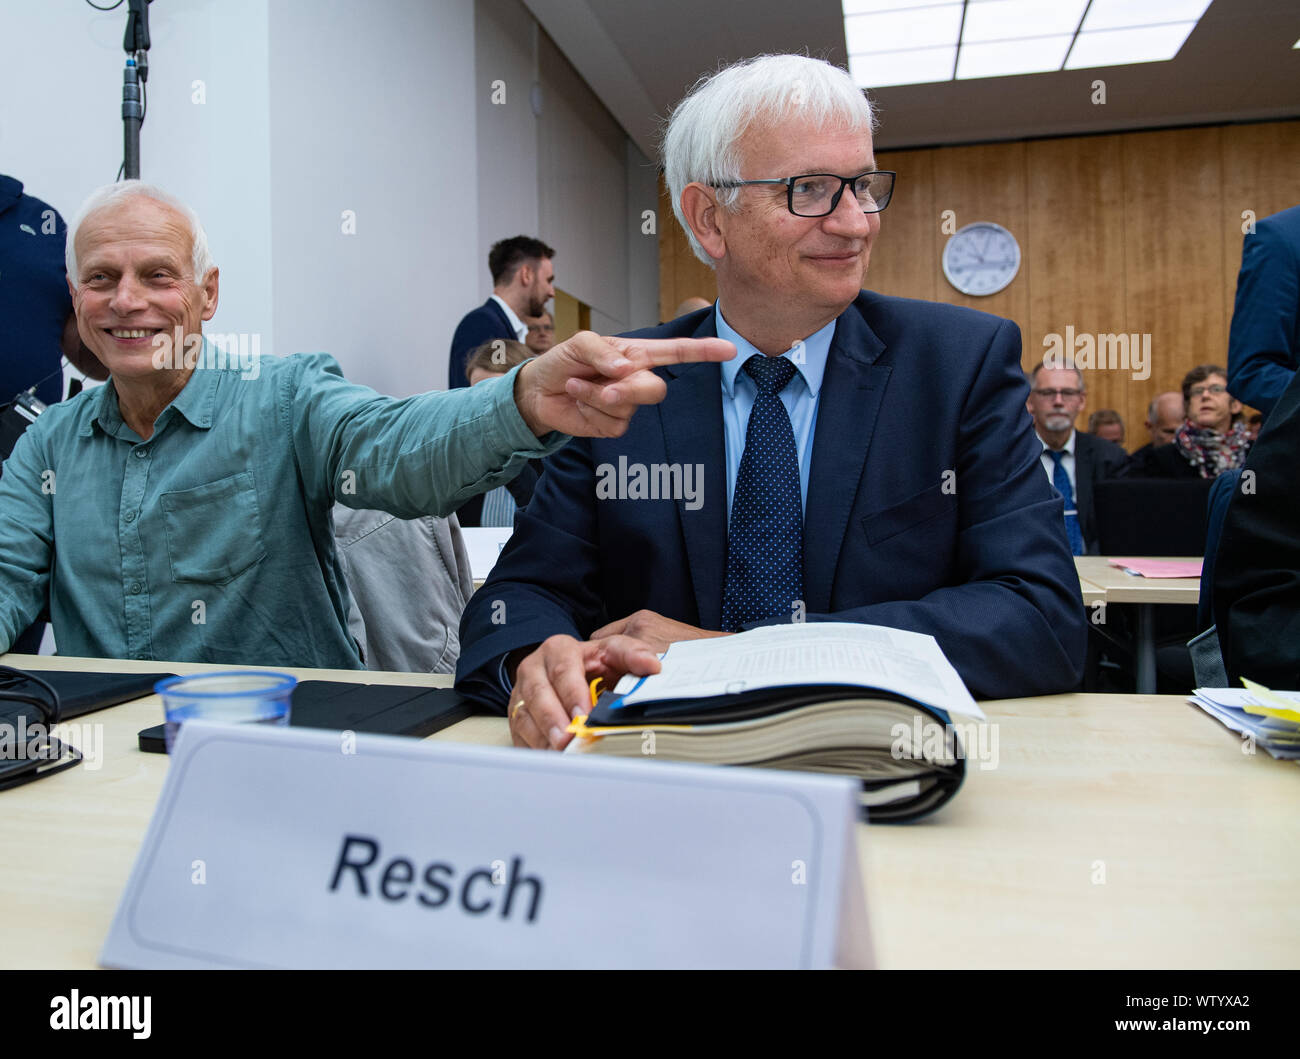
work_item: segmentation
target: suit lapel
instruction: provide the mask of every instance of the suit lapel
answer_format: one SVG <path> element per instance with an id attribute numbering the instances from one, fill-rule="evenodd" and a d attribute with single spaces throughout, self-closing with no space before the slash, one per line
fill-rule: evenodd
<path id="1" fill-rule="evenodd" d="M 1080 513 L 1091 510 L 1091 497 L 1092 471 L 1091 450 L 1082 433 L 1076 430 L 1075 443 L 1075 494 L 1076 508 Z"/>
<path id="2" fill-rule="evenodd" d="M 859 492 L 865 461 L 892 368 L 874 363 L 886 347 L 862 318 L 861 298 L 838 318 L 819 397 L 804 526 L 803 558 L 805 603 L 809 612 L 825 612 L 831 609 L 834 577 L 851 511 Z"/>
<path id="3" fill-rule="evenodd" d="M 1093 475 L 1092 450 L 1083 433 L 1076 430 L 1075 441 L 1075 507 L 1081 532 L 1085 539 L 1085 545 L 1095 543 L 1096 529 L 1092 516 L 1092 479 Z"/>
<path id="4" fill-rule="evenodd" d="M 696 510 L 687 510 L 684 497 L 676 501 L 701 628 L 716 629 L 720 626 L 726 547 L 726 470 L 722 412 L 721 371 L 716 363 L 670 365 L 665 369 L 670 378 L 667 396 L 658 407 L 664 435 L 665 450 L 671 463 L 685 467 L 700 464 L 703 468 L 703 504 Z M 709 312 L 691 337 L 699 338 L 716 337 L 714 314 Z"/>

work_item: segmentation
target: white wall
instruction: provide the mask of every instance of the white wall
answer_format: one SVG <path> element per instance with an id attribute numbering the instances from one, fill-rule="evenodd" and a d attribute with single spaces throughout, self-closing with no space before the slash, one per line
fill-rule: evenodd
<path id="1" fill-rule="evenodd" d="M 203 219 L 221 275 L 221 300 L 210 330 L 259 334 L 263 352 L 328 351 L 338 358 L 349 377 L 399 396 L 444 385 L 448 347 L 455 325 L 491 288 L 485 260 L 491 242 L 523 231 L 556 246 L 559 284 L 593 308 L 593 325 L 608 331 L 648 325 L 657 319 L 657 252 L 653 238 L 639 235 L 640 210 L 655 207 L 653 166 L 640 166 L 625 134 L 516 0 L 167 0 L 151 6 L 149 110 L 142 134 L 142 175 L 191 203 Z M 120 106 L 126 7 L 100 14 L 80 0 L 5 1 L 0 13 L 0 37 L 8 46 L 0 71 L 0 167 L 69 218 L 91 189 L 113 180 L 123 157 Z M 529 95 L 534 80 L 542 81 L 542 115 L 534 116 Z M 506 81 L 507 104 L 491 104 L 492 80 Z M 355 211 L 356 235 L 341 232 L 344 210 Z"/>
<path id="2" fill-rule="evenodd" d="M 542 35 L 539 45 L 539 65 L 542 96 L 538 180 L 541 237 L 556 248 L 557 284 L 592 307 L 593 330 L 624 330 L 630 317 L 626 273 L 628 230 L 626 136 L 549 38 Z"/>
<path id="3" fill-rule="evenodd" d="M 402 395 L 445 386 L 448 347 L 456 322 L 478 295 L 477 272 L 466 264 L 477 239 L 478 199 L 475 176 L 474 11 L 472 0 L 371 0 L 275 0 L 269 12 L 272 168 L 272 234 L 277 351 L 323 350 L 334 354 L 349 377 L 391 394 Z M 354 212 L 356 234 L 343 234 L 343 213 Z"/>
<path id="4" fill-rule="evenodd" d="M 269 218 L 269 154 L 265 0 L 168 0 L 150 9 L 151 42 L 147 116 L 141 134 L 141 175 L 190 203 L 202 218 L 222 277 L 219 309 L 210 329 L 271 334 L 273 315 Z M 6 45 L 0 72 L 0 170 L 22 181 L 28 192 L 51 203 L 69 221 L 90 190 L 114 180 L 122 161 L 123 139 L 120 111 L 126 7 L 104 14 L 79 1 L 20 3 L 7 0 L 0 15 L 0 38 Z M 202 80 L 207 102 L 195 103 L 194 80 Z"/>
<path id="5" fill-rule="evenodd" d="M 659 251 L 658 224 L 676 224 L 675 217 L 655 217 L 656 227 L 653 233 L 644 232 L 643 213 L 648 210 L 658 215 L 658 166 L 642 153 L 630 137 L 626 142 L 628 229 L 628 262 L 627 275 L 628 297 L 628 329 L 652 326 L 659 322 Z"/>
<path id="6" fill-rule="evenodd" d="M 519 0 L 477 0 L 475 24 L 475 89 L 478 145 L 477 182 L 479 196 L 478 235 L 473 262 L 477 285 L 476 305 L 490 294 L 492 286 L 487 264 L 487 252 L 495 241 L 521 234 L 547 238 L 539 233 L 537 172 L 538 162 L 538 121 L 532 110 L 531 95 L 536 79 L 535 45 L 537 25 Z M 493 93 L 498 81 L 502 92 Z M 556 267 L 562 269 L 564 261 L 556 261 Z"/>
<path id="7" fill-rule="evenodd" d="M 658 277 L 657 237 L 640 233 L 642 209 L 657 209 L 657 173 L 539 26 L 521 0 L 477 0 L 476 35 L 479 220 L 478 262 L 483 262 L 493 241 L 517 234 L 534 234 L 556 248 L 556 285 L 591 306 L 593 329 L 610 333 L 657 323 Z M 480 302 L 491 290 L 485 263 L 477 269 Z M 495 82 L 504 83 L 505 103 L 493 102 L 492 89 Z M 533 85 L 540 91 L 540 115 L 533 112 Z"/>

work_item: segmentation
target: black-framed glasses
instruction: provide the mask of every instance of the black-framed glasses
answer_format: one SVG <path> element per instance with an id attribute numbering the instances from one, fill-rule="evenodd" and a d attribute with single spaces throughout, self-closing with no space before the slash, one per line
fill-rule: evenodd
<path id="1" fill-rule="evenodd" d="M 803 217 L 819 217 L 831 214 L 837 207 L 846 187 L 850 187 L 864 213 L 878 213 L 886 208 L 891 199 L 897 174 L 893 171 L 875 170 L 848 178 L 832 174 L 817 173 L 783 178 L 758 179 L 715 183 L 714 188 L 734 188 L 756 185 L 785 185 L 787 189 L 787 205 L 792 214 Z"/>
<path id="2" fill-rule="evenodd" d="M 1080 396 L 1085 392 L 1081 389 L 1065 388 L 1039 388 L 1032 391 L 1037 396 L 1049 399 L 1055 400 L 1058 394 L 1062 399 L 1072 399 Z"/>

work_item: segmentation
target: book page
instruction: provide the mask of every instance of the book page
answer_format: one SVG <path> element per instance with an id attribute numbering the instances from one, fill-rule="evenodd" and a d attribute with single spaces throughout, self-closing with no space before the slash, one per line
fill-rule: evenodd
<path id="1" fill-rule="evenodd" d="M 662 657 L 662 672 L 645 678 L 625 676 L 614 690 L 623 697 L 622 704 L 734 694 L 756 688 L 834 684 L 885 689 L 949 711 L 984 720 L 982 712 L 932 636 L 874 625 L 818 622 L 764 627 L 730 636 L 672 643 Z"/>

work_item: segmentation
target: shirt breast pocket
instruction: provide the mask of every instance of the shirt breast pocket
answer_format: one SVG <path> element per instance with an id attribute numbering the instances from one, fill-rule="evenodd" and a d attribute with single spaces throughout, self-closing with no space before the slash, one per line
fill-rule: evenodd
<path id="1" fill-rule="evenodd" d="M 250 472 L 241 472 L 229 477 L 188 489 L 163 493 L 159 497 L 173 581 L 226 584 L 265 557 L 259 506 L 253 476 Z"/>
<path id="2" fill-rule="evenodd" d="M 917 528 L 945 514 L 955 511 L 955 495 L 944 492 L 942 485 L 934 485 L 886 509 L 862 519 L 862 526 L 868 542 L 873 545 L 877 545 L 908 530 Z"/>

